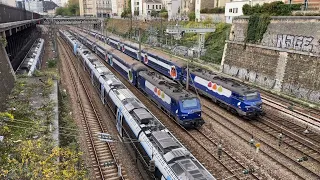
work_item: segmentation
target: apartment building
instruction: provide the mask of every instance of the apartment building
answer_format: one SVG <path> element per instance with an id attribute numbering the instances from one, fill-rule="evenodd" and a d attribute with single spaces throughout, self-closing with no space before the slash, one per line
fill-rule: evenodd
<path id="1" fill-rule="evenodd" d="M 276 1 L 280 1 L 278 0 L 233 0 L 232 2 L 226 3 L 225 8 L 225 13 L 226 23 L 232 23 L 234 17 L 240 16 L 243 15 L 242 8 L 245 4 L 249 4 L 249 5 L 253 6 L 257 4 L 259 4 L 261 5 L 265 3 L 270 3 Z"/>
<path id="2" fill-rule="evenodd" d="M 112 15 L 112 5 L 111 0 L 79 0 L 80 14 L 80 16 L 93 17 L 111 17 Z"/>
<path id="3" fill-rule="evenodd" d="M 307 10 L 320 10 L 320 0 L 284 0 L 286 4 L 300 4 L 304 5 Z"/>

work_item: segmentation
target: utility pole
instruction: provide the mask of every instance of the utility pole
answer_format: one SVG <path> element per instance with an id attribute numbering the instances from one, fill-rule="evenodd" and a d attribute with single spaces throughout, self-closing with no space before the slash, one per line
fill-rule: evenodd
<path id="1" fill-rule="evenodd" d="M 132 20 L 133 16 L 131 12 L 131 21 L 130 34 L 130 39 L 132 39 L 132 25 L 133 21 L 132 23 L 133 19 Z"/>
<path id="2" fill-rule="evenodd" d="M 140 62 L 141 59 L 141 36 L 140 27 L 139 29 L 139 35 L 138 33 L 139 37 L 139 49 L 138 56 Z"/>
<path id="3" fill-rule="evenodd" d="M 186 83 L 186 90 L 190 89 L 189 88 L 189 64 L 188 66 L 189 62 L 189 59 L 187 62 L 187 70 L 186 68 L 187 72 Z"/>
<path id="4" fill-rule="evenodd" d="M 160 17 L 161 25 L 160 32 L 161 30 L 160 35 L 160 49 L 162 47 L 163 39 L 162 40 L 163 36 L 163 30 L 162 17 Z"/>

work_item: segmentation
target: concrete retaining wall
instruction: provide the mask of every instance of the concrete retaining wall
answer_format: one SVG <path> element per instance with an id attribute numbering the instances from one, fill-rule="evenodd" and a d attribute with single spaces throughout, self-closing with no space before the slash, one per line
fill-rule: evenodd
<path id="1" fill-rule="evenodd" d="M 244 45 L 248 23 L 248 17 L 235 19 L 231 29 L 230 38 L 226 43 L 226 49 L 224 53 L 224 58 L 222 62 L 222 68 L 223 72 L 242 79 L 255 83 L 264 87 L 286 93 L 302 99 L 308 100 L 313 102 L 320 103 L 320 17 L 273 17 L 263 38 L 261 43 Z"/>
<path id="2" fill-rule="evenodd" d="M 11 64 L 8 58 L 5 48 L 0 44 L 0 111 L 4 111 L 6 106 L 6 100 L 11 91 L 14 86 L 15 79 L 15 75 L 11 66 Z"/>

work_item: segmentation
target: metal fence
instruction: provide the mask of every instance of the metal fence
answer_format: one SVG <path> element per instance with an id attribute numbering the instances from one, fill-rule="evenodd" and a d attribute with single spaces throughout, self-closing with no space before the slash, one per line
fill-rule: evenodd
<path id="1" fill-rule="evenodd" d="M 37 13 L 35 13 L 14 7 L 3 4 L 0 4 L 0 24 L 3 23 L 13 22 L 18 21 L 29 20 L 33 19 L 37 19 L 41 18 L 41 15 Z"/>

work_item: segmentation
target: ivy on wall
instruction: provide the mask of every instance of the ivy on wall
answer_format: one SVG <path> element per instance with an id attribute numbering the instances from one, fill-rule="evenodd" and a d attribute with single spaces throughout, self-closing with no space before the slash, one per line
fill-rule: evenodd
<path id="1" fill-rule="evenodd" d="M 264 34 L 266 31 L 271 19 L 269 15 L 261 15 L 255 14 L 251 16 L 250 17 L 248 25 L 247 34 L 245 41 L 245 43 L 249 42 L 250 43 L 254 43 L 261 42 L 262 39 Z"/>

